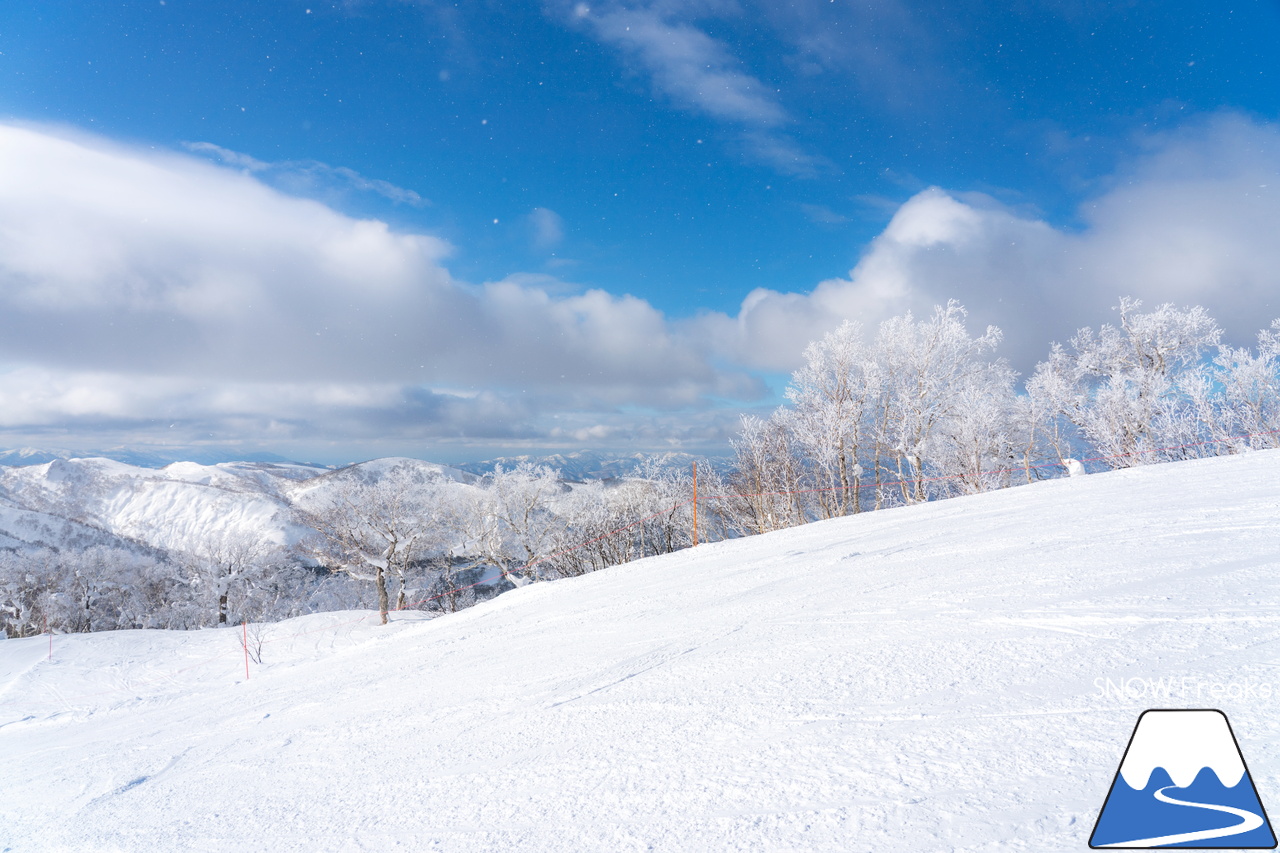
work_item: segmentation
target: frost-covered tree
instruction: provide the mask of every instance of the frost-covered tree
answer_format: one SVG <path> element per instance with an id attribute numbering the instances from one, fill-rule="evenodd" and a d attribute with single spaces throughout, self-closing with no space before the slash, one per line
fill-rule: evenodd
<path id="1" fill-rule="evenodd" d="M 1037 367 L 1038 387 L 1056 401 L 1056 414 L 1069 421 L 1114 469 L 1198 454 L 1196 422 L 1187 392 L 1191 386 L 1179 382 L 1182 376 L 1196 369 L 1204 353 L 1217 344 L 1222 331 L 1201 306 L 1181 309 L 1165 303 L 1149 313 L 1140 313 L 1141 301 L 1126 297 L 1119 300 L 1120 326 L 1105 324 L 1096 332 L 1084 327 L 1070 340 L 1070 351 L 1055 344 L 1048 366 Z"/>
<path id="2" fill-rule="evenodd" d="M 952 494 L 972 494 L 1010 485 L 1012 468 L 1017 464 L 1021 441 L 1017 436 L 1018 424 L 1014 390 L 1016 374 L 1002 361 L 984 365 L 982 369 L 968 372 L 958 383 L 949 413 L 938 425 L 931 462 L 937 472 L 945 477 L 946 491 Z"/>
<path id="3" fill-rule="evenodd" d="M 615 501 L 621 504 L 622 512 L 631 514 L 631 518 L 643 520 L 636 526 L 639 550 L 645 556 L 673 552 L 692 544 L 693 513 L 691 504 L 693 488 L 691 468 L 664 466 L 651 459 L 645 462 L 625 481 Z M 709 472 L 710 468 L 704 460 L 703 469 Z"/>
<path id="4" fill-rule="evenodd" d="M 871 469 L 877 510 L 887 502 L 909 503 L 957 492 L 971 492 L 1007 485 L 1021 439 L 1015 420 L 1014 374 L 1004 361 L 986 358 L 1002 337 L 994 326 L 975 339 L 965 328 L 966 309 L 952 301 L 920 322 L 909 313 L 883 322 L 871 344 L 866 343 L 857 324 L 847 323 L 805 349 L 806 364 L 794 374 L 786 395 L 792 406 L 779 408 L 767 419 L 746 417 L 734 442 L 735 468 L 729 484 L 738 496 L 726 503 L 726 515 L 740 532 L 760 532 L 860 510 L 865 468 Z"/>
<path id="5" fill-rule="evenodd" d="M 41 597 L 51 586 L 44 565 L 46 561 L 35 554 L 6 549 L 0 551 L 0 621 L 6 637 L 20 637 L 36 634 L 42 630 L 47 614 L 41 607 Z M 53 552 L 46 551 L 51 557 Z"/>
<path id="6" fill-rule="evenodd" d="M 794 373 L 785 395 L 793 406 L 794 414 L 789 424 L 798 447 L 811 464 L 817 503 L 824 518 L 858 512 L 861 468 L 859 463 L 868 417 L 882 391 L 886 376 L 864 342 L 861 325 L 848 321 L 805 349 L 805 365 Z"/>
<path id="7" fill-rule="evenodd" d="M 652 555 L 671 552 L 688 546 L 692 540 L 691 475 L 685 471 L 677 471 L 650 461 L 639 468 L 635 474 L 617 482 L 594 481 L 574 486 L 569 494 L 557 501 L 555 512 L 563 523 L 549 562 L 561 576 L 572 576 Z"/>
<path id="8" fill-rule="evenodd" d="M 83 550 L 42 548 L 0 551 L 0 624 L 6 636 L 16 637 L 39 633 L 46 628 L 69 633 L 137 628 L 186 628 L 194 625 L 189 588 L 178 567 L 154 554 L 95 544 Z"/>
<path id="9" fill-rule="evenodd" d="M 936 307 L 931 318 L 917 322 L 911 313 L 882 322 L 872 348 L 885 379 L 875 410 L 874 432 L 877 485 L 881 486 L 881 470 L 890 465 L 904 503 L 928 500 L 927 469 L 936 468 L 944 455 L 938 430 L 964 406 L 977 400 L 973 392 L 987 384 L 993 389 L 999 389 L 1003 374 L 993 370 L 984 357 L 998 345 L 1003 333 L 992 325 L 979 338 L 970 337 L 965 325 L 966 310 L 953 300 L 944 307 Z"/>
<path id="10" fill-rule="evenodd" d="M 546 466 L 539 466 L 523 461 L 510 470 L 498 465 L 486 481 L 485 497 L 477 509 L 486 518 L 480 528 L 488 542 L 489 556 L 496 561 L 521 562 L 520 571 L 526 579 L 535 580 L 539 578 L 537 563 L 555 548 L 562 525 L 551 503 L 567 490 L 557 472 Z"/>
<path id="11" fill-rule="evenodd" d="M 408 575 L 413 564 L 438 547 L 441 528 L 438 523 L 439 485 L 426 481 L 421 472 L 409 465 L 401 464 L 389 469 L 371 481 L 352 479 L 338 480 L 299 511 L 299 520 L 316 532 L 301 544 L 306 552 L 327 566 L 375 584 L 382 624 L 387 624 L 390 605 L 387 584 L 388 575 L 399 580 L 397 608 L 406 607 Z"/>
<path id="12" fill-rule="evenodd" d="M 1194 379 L 1195 395 L 1202 420 L 1208 421 L 1214 438 L 1234 450 L 1280 447 L 1280 318 L 1271 323 L 1270 329 L 1258 332 L 1256 353 L 1246 348 L 1220 347 L 1207 377 L 1198 376 Z M 1217 406 L 1205 406 L 1201 399 L 1220 387 L 1220 401 Z"/>
<path id="13" fill-rule="evenodd" d="M 1017 403 L 1023 441 L 1023 458 L 1030 482 L 1034 461 L 1047 456 L 1059 461 L 1072 457 L 1075 442 L 1081 440 L 1079 429 L 1076 425 L 1088 400 L 1073 359 L 1059 343 L 1052 343 L 1048 361 L 1038 363 L 1033 373 L 1025 382 L 1025 394 Z"/>
<path id="14" fill-rule="evenodd" d="M 645 555 L 641 544 L 644 506 L 640 488 L 633 481 L 607 485 L 599 480 L 577 485 L 559 502 L 558 515 L 562 520 L 561 531 L 550 548 L 546 564 L 562 577 L 574 576 L 620 564 Z"/>
<path id="15" fill-rule="evenodd" d="M 179 560 L 189 572 L 193 589 L 203 598 L 215 624 L 226 625 L 229 620 L 229 605 L 234 591 L 241 600 L 245 618 L 252 608 L 248 606 L 255 589 L 265 584 L 282 569 L 287 562 L 282 547 L 247 530 L 231 528 L 208 532 L 187 551 L 179 556 Z"/>
<path id="16" fill-rule="evenodd" d="M 740 533 L 762 533 L 804 523 L 809 520 L 805 508 L 805 498 L 802 480 L 805 464 L 798 448 L 791 422 L 793 415 L 790 409 L 779 408 L 767 419 L 744 415 L 740 435 L 730 443 L 734 451 L 734 468 L 726 482 L 732 494 L 724 500 L 723 512 L 734 530 Z"/>

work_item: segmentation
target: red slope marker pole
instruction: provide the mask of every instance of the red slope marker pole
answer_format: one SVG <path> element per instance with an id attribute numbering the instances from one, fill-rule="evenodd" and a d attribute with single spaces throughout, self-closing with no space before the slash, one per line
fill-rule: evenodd
<path id="1" fill-rule="evenodd" d="M 245 666 L 246 681 L 249 680 L 250 675 L 249 670 L 249 658 L 247 646 L 247 622 L 242 619 L 242 640 L 244 652 Z"/>

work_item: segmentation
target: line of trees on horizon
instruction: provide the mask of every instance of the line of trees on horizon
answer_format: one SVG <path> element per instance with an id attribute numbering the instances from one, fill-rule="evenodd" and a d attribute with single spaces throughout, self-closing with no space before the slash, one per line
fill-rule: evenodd
<path id="1" fill-rule="evenodd" d="M 1119 324 L 1081 329 L 1065 346 L 1056 343 L 1019 389 L 1015 371 L 994 354 L 1002 335 L 995 326 L 974 337 L 965 327 L 966 309 L 952 301 L 921 320 L 909 313 L 883 322 L 870 338 L 852 321 L 811 343 L 786 392 L 787 403 L 767 417 L 745 416 L 727 468 L 699 467 L 698 541 L 753 535 L 822 519 L 1004 488 L 1061 474 L 1063 461 L 1080 455 L 1112 468 L 1280 447 L 1280 319 L 1258 334 L 1256 350 L 1221 345 L 1221 330 L 1202 307 L 1141 309 L 1141 302 L 1125 297 L 1118 306 Z M 513 468 L 498 467 L 474 484 L 460 484 L 405 462 L 377 472 L 335 474 L 324 489 L 307 489 L 292 502 L 293 522 L 312 533 L 287 550 L 247 535 L 220 532 L 183 550 L 95 544 L 33 550 L 0 550 L 0 626 L 9 638 L 46 630 L 89 631 L 144 627 L 189 628 L 274 620 L 317 611 L 376 607 L 382 616 L 404 607 L 449 613 L 524 583 L 570 577 L 692 545 L 694 540 L 691 472 L 650 464 L 623 480 L 567 484 L 549 467 L 523 462 Z"/>

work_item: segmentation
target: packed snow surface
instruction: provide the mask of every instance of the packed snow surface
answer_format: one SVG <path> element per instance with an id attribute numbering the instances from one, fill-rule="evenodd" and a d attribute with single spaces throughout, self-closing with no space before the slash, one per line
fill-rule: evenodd
<path id="1" fill-rule="evenodd" d="M 460 613 L 432 620 L 410 613 L 381 628 L 368 613 L 322 613 L 270 626 L 246 681 L 240 628 L 191 632 L 138 631 L 68 636 L 45 637 L 0 641 L 0 851 L 643 851 L 1083 851 L 1139 714 L 1148 707 L 1219 708 L 1228 716 L 1264 805 L 1280 808 L 1280 452 L 1261 452 L 1046 482 L 967 498 L 852 517 L 631 563 L 573 580 L 527 586 Z"/>

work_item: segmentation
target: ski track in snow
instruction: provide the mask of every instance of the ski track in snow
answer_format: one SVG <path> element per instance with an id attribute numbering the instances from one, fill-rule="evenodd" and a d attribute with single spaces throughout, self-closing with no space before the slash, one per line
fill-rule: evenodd
<path id="1" fill-rule="evenodd" d="M 645 560 L 567 581 L 527 586 L 443 619 L 398 613 L 387 628 L 362 613 L 315 614 L 269 627 L 264 660 L 245 683 L 239 630 L 135 631 L 55 637 L 52 662 L 45 637 L 0 641 L 0 851 L 549 851 L 1082 851 L 1139 713 L 1149 707 L 1219 707 L 1230 716 L 1264 804 L 1280 790 L 1280 711 L 1272 698 L 1105 696 L 1095 679 L 1186 677 L 1209 683 L 1280 683 L 1280 452 L 1257 453 L 1052 481 L 968 498 L 867 514 Z"/>

